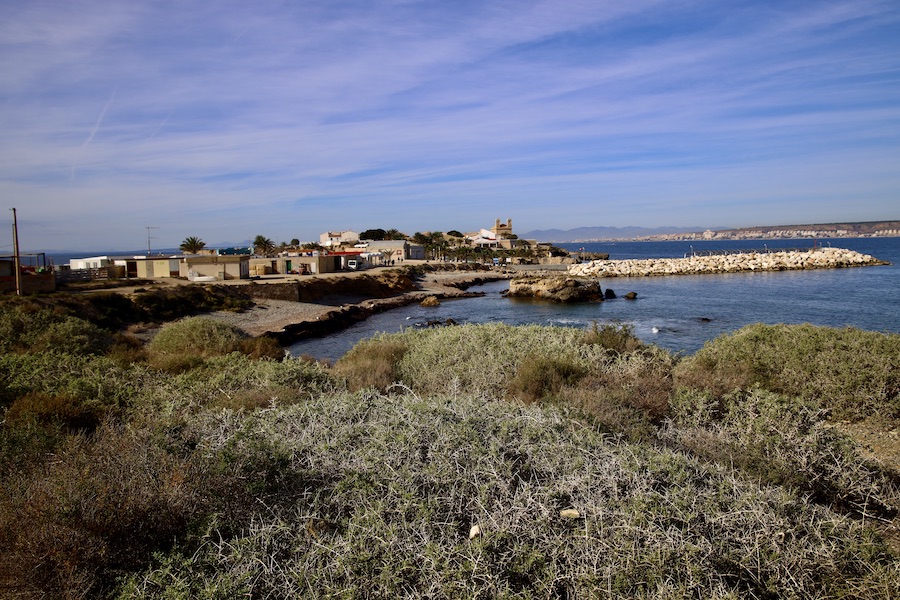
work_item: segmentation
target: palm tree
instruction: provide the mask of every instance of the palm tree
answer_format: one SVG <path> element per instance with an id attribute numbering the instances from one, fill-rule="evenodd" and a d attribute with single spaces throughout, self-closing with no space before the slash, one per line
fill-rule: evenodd
<path id="1" fill-rule="evenodd" d="M 196 254 L 206 246 L 205 242 L 198 237 L 190 236 L 183 241 L 180 246 L 181 251 L 188 254 Z"/>
<path id="2" fill-rule="evenodd" d="M 263 255 L 267 255 L 274 251 L 275 247 L 275 243 L 270 239 L 262 235 L 257 235 L 253 242 L 254 251 L 258 254 Z"/>

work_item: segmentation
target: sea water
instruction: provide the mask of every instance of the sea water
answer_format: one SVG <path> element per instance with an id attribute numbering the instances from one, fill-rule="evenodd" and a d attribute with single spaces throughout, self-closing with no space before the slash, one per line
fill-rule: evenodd
<path id="1" fill-rule="evenodd" d="M 867 330 L 900 333 L 900 238 L 828 239 L 823 243 L 850 249 L 893 263 L 886 266 L 822 270 L 600 279 L 602 288 L 612 288 L 620 298 L 603 302 L 567 305 L 502 297 L 508 286 L 507 280 L 470 288 L 484 293 L 484 297 L 444 300 L 439 307 L 427 308 L 415 304 L 382 313 L 327 337 L 304 340 L 289 347 L 292 354 L 336 361 L 358 341 L 381 332 L 397 332 L 431 321 L 452 319 L 460 324 L 501 322 L 512 325 L 533 324 L 586 328 L 592 324 L 621 323 L 630 326 L 641 340 L 676 352 L 693 353 L 709 340 L 752 323 L 806 323 L 836 327 L 851 326 Z M 683 257 L 690 254 L 754 249 L 774 251 L 783 248 L 809 248 L 822 242 L 812 240 L 742 241 L 642 242 L 559 244 L 567 249 L 609 253 L 611 259 Z M 637 300 L 627 300 L 621 296 L 632 291 L 637 293 Z"/>

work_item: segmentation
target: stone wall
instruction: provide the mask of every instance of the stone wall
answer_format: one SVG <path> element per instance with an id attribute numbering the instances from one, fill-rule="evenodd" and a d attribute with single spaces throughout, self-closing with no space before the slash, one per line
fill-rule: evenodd
<path id="1" fill-rule="evenodd" d="M 375 275 L 340 276 L 325 278 L 312 277 L 298 281 L 270 283 L 252 283 L 242 288 L 253 298 L 311 302 L 338 296 L 344 297 L 349 304 L 368 298 L 385 298 L 417 289 L 415 283 L 408 274 L 397 271 L 388 271 Z"/>
<path id="2" fill-rule="evenodd" d="M 570 266 L 568 270 L 570 275 L 589 277 L 627 277 L 690 274 L 701 274 L 834 268 L 881 265 L 888 264 L 871 256 L 845 249 L 827 247 L 806 251 L 788 251 L 687 257 L 635 260 L 602 260 Z"/>

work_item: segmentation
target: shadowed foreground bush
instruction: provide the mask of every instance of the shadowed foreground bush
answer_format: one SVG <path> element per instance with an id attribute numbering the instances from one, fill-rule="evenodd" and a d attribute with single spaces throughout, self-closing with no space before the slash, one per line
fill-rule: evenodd
<path id="1" fill-rule="evenodd" d="M 67 597 L 95 596 L 112 589 L 111 574 L 142 567 L 152 550 L 170 547 L 202 508 L 195 472 L 186 461 L 163 450 L 149 440 L 148 434 L 107 429 L 92 437 L 72 436 L 56 453 L 56 459 L 27 477 L 12 477 L 7 481 L 0 510 L 0 528 L 8 542 L 7 548 L 29 581 Z"/>

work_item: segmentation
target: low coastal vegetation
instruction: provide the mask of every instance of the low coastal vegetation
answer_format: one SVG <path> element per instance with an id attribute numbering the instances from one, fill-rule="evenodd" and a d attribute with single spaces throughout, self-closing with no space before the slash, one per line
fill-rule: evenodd
<path id="1" fill-rule="evenodd" d="M 866 449 L 844 431 L 863 422 L 895 433 L 900 415 L 900 336 L 847 329 L 754 325 L 712 341 L 692 356 L 681 357 L 641 343 L 626 326 L 598 324 L 589 329 L 484 325 L 406 331 L 363 341 L 333 366 L 284 357 L 279 347 L 203 317 L 170 322 L 145 344 L 109 318 L 86 320 L 59 307 L 4 301 L 0 313 L 0 595 L 27 597 L 183 598 L 405 597 L 409 598 L 754 597 L 893 598 L 900 580 L 900 466 Z"/>

